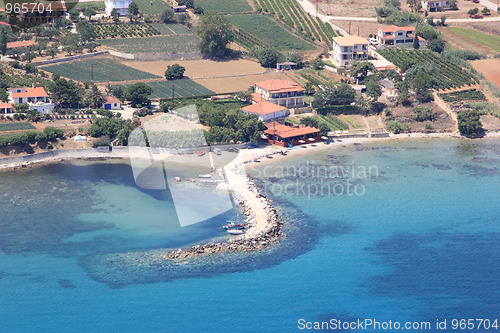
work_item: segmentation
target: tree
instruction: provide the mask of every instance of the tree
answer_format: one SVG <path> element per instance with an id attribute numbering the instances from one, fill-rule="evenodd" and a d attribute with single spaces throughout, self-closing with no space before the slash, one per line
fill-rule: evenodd
<path id="1" fill-rule="evenodd" d="M 7 50 L 8 36 L 7 27 L 1 26 L 0 27 L 0 54 L 4 56 Z"/>
<path id="2" fill-rule="evenodd" d="M 9 97 L 6 90 L 4 89 L 0 89 L 0 101 L 7 102 L 9 99 Z"/>
<path id="3" fill-rule="evenodd" d="M 133 20 L 139 16 L 139 8 L 137 4 L 133 1 L 132 1 L 128 8 L 128 12 L 127 16 L 129 17 L 131 23 Z"/>
<path id="4" fill-rule="evenodd" d="M 204 14 L 204 10 L 203 7 L 197 6 L 196 7 L 195 6 L 193 10 L 194 14 L 195 14 L 199 15 Z"/>
<path id="5" fill-rule="evenodd" d="M 382 90 L 380 84 L 375 80 L 369 80 L 369 81 L 366 85 L 366 93 L 372 100 L 372 102 L 375 102 L 382 94 Z"/>
<path id="6" fill-rule="evenodd" d="M 178 64 L 174 64 L 170 66 L 168 66 L 165 72 L 165 78 L 168 80 L 172 80 L 179 79 L 183 78 L 185 70 L 186 69 L 182 66 Z"/>
<path id="7" fill-rule="evenodd" d="M 478 135 L 482 134 L 484 131 L 482 127 L 482 124 L 480 120 L 480 115 L 477 111 L 471 110 L 467 110 L 465 111 L 461 111 L 457 116 L 458 127 L 460 134 L 465 136 Z"/>
<path id="8" fill-rule="evenodd" d="M 79 20 L 80 16 L 80 12 L 77 10 L 73 8 L 74 9 L 71 9 L 68 13 L 70 16 L 71 21 L 75 22 Z"/>
<path id="9" fill-rule="evenodd" d="M 453 10 L 458 10 L 457 0 L 451 0 L 450 3 L 450 9 Z"/>
<path id="10" fill-rule="evenodd" d="M 314 107 L 321 107 L 327 105 L 348 105 L 356 100 L 356 92 L 349 84 L 345 83 L 338 84 L 327 84 L 316 92 L 314 96 Z"/>
<path id="11" fill-rule="evenodd" d="M 470 9 L 468 12 L 468 14 L 469 16 L 477 14 L 479 11 L 480 10 L 476 7 L 477 8 Z"/>
<path id="12" fill-rule="evenodd" d="M 482 10 L 483 15 L 488 15 L 490 14 L 490 10 L 486 7 L 485 6 Z"/>
<path id="13" fill-rule="evenodd" d="M 313 84 L 311 82 L 307 81 L 304 86 L 305 92 L 305 94 L 309 96 L 314 94 L 315 93 L 315 89 Z"/>
<path id="14" fill-rule="evenodd" d="M 443 52 L 445 46 L 445 42 L 441 39 L 435 39 L 433 40 L 432 40 L 427 43 L 427 47 L 431 50 L 435 52 L 439 53 Z"/>
<path id="15" fill-rule="evenodd" d="M 215 13 L 209 13 L 201 16 L 198 31 L 201 40 L 199 45 L 201 53 L 214 57 L 219 57 L 227 55 L 230 51 L 228 47 L 229 43 L 233 40 L 232 25 L 222 16 Z"/>
<path id="16" fill-rule="evenodd" d="M 415 37 L 413 43 L 413 47 L 414 49 L 418 49 L 420 48 L 420 44 L 418 38 L 419 37 Z"/>
<path id="17" fill-rule="evenodd" d="M 113 8 L 113 9 L 110 14 L 111 14 L 112 19 L 115 24 L 118 24 L 120 20 L 120 15 L 119 11 L 115 8 Z"/>
<path id="18" fill-rule="evenodd" d="M 91 20 L 91 17 L 95 15 L 96 15 L 96 10 L 94 8 L 90 7 L 86 7 L 83 12 L 84 16 L 88 17 L 89 20 Z"/>
<path id="19" fill-rule="evenodd" d="M 194 8 L 194 0 L 178 0 L 177 2 L 179 6 L 185 5 L 188 8 Z"/>
<path id="20" fill-rule="evenodd" d="M 376 69 L 374 65 L 370 62 L 366 61 L 355 61 L 352 65 L 350 69 L 350 76 L 356 79 L 360 81 L 358 82 L 363 82 L 370 72 L 373 73 L 371 74 L 376 73 Z"/>
<path id="21" fill-rule="evenodd" d="M 52 93 L 52 98 L 59 104 L 63 106 L 69 107 L 76 106 L 81 103 L 83 94 L 83 89 L 77 84 L 73 81 L 64 79 L 59 77 L 52 82 L 49 89 Z M 56 75 L 54 73 L 53 77 Z"/>
<path id="22" fill-rule="evenodd" d="M 134 84 L 129 87 L 126 94 L 126 98 L 132 102 L 132 105 L 137 107 L 137 105 L 141 106 L 145 106 L 150 105 L 151 102 L 148 97 L 154 90 L 143 82 L 139 82 Z"/>
<path id="23" fill-rule="evenodd" d="M 440 24 L 443 26 L 445 26 L 446 18 L 445 14 L 444 16 L 443 14 L 440 19 Z"/>
<path id="24" fill-rule="evenodd" d="M 271 49 L 258 46 L 254 47 L 251 51 L 251 55 L 256 58 L 261 65 L 263 67 L 272 68 L 276 67 L 279 57 L 278 53 Z"/>
<path id="25" fill-rule="evenodd" d="M 311 65 L 315 70 L 319 70 L 324 68 L 324 64 L 322 60 L 318 57 L 319 58 L 315 58 L 311 64 Z"/>
<path id="26" fill-rule="evenodd" d="M 176 21 L 175 18 L 175 14 L 172 8 L 170 7 L 168 7 L 162 12 L 161 17 L 161 21 L 166 24 L 170 23 L 174 23 Z"/>
<path id="27" fill-rule="evenodd" d="M 78 36 L 80 40 L 83 44 L 90 42 L 96 39 L 96 32 L 94 26 L 86 20 L 81 20 L 83 21 L 78 22 L 76 26 L 76 29 L 78 33 Z"/>
<path id="28" fill-rule="evenodd" d="M 95 108 L 98 108 L 104 101 L 104 97 L 102 93 L 97 86 L 97 85 L 93 84 L 91 89 L 90 89 L 86 92 L 85 99 L 86 104 Z"/>

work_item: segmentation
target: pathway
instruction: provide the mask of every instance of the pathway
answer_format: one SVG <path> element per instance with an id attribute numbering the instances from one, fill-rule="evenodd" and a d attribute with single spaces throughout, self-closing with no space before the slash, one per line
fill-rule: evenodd
<path id="1" fill-rule="evenodd" d="M 437 92 L 433 92 L 434 99 L 437 105 L 449 115 L 452 120 L 457 124 L 457 129 L 458 127 L 457 118 L 457 114 L 452 111 L 443 99 L 440 98 Z"/>

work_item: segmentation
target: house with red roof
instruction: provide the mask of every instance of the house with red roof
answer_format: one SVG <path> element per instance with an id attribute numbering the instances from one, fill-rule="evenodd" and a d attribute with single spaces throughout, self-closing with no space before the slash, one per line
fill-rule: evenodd
<path id="1" fill-rule="evenodd" d="M 278 105 L 265 100 L 263 100 L 256 103 L 246 106 L 241 109 L 244 113 L 257 115 L 260 120 L 264 123 L 287 117 L 288 109 L 284 106 Z"/>
<path id="2" fill-rule="evenodd" d="M 56 1 L 39 0 L 37 1 L 23 3 L 21 11 L 17 14 L 20 21 L 31 24 L 34 23 L 42 24 L 54 22 L 54 20 L 65 15 L 67 11 L 67 9 L 64 4 L 64 3 Z"/>
<path id="3" fill-rule="evenodd" d="M 426 46 L 426 40 L 416 35 L 416 30 L 414 26 L 399 27 L 394 25 L 392 25 L 384 28 L 379 28 L 377 36 L 377 40 L 380 46 L 384 46 L 407 47 L 412 47 L 414 42 L 415 38 L 418 38 L 420 47 Z"/>
<path id="4" fill-rule="evenodd" d="M 288 108 L 293 108 L 304 107 L 305 105 L 304 101 L 305 91 L 299 84 L 291 80 L 275 79 L 262 81 L 255 84 L 255 91 L 252 97 L 254 102 L 259 102 L 263 100 Z"/>
<path id="5" fill-rule="evenodd" d="M 267 128 L 264 132 L 266 141 L 272 144 L 275 144 L 283 147 L 287 147 L 305 144 L 308 143 L 321 142 L 320 130 L 313 127 L 311 127 L 300 125 L 288 126 L 274 121 L 264 124 Z"/>
<path id="6" fill-rule="evenodd" d="M 4 103 L 0 102 L 0 113 L 4 113 L 5 114 L 9 113 L 13 113 L 14 111 L 13 107 L 11 103 Z"/>
<path id="7" fill-rule="evenodd" d="M 30 110 L 35 110 L 43 114 L 49 113 L 53 110 L 55 106 L 50 100 L 47 93 L 43 87 L 22 87 L 20 88 L 9 88 L 8 91 L 10 100 L 14 105 L 21 104 L 27 104 L 30 106 Z"/>

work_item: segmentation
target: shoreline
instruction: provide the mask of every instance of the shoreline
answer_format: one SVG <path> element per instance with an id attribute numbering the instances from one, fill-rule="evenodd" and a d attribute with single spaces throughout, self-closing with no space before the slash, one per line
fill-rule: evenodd
<path id="1" fill-rule="evenodd" d="M 239 205 L 248 228 L 244 234 L 232 237 L 226 241 L 217 243 L 210 242 L 199 245 L 194 245 L 187 249 L 170 250 L 163 254 L 163 258 L 169 260 L 179 260 L 201 255 L 220 253 L 256 251 L 278 243 L 280 239 L 287 236 L 282 230 L 285 223 L 280 217 L 279 213 L 268 198 L 262 194 L 246 173 L 247 168 L 260 165 L 264 165 L 282 160 L 290 156 L 299 156 L 340 147 L 352 146 L 356 143 L 368 143 L 380 141 L 393 141 L 429 138 L 433 139 L 446 138 L 465 138 L 454 133 L 433 133 L 429 134 L 404 134 L 394 135 L 384 138 L 353 138 L 343 139 L 339 142 L 332 139 L 329 144 L 321 143 L 314 145 L 309 145 L 305 148 L 298 147 L 291 150 L 281 147 L 274 146 L 252 149 L 242 149 L 234 160 L 224 167 L 228 186 L 221 189 L 230 191 L 235 202 Z M 105 153 L 87 150 L 43 158 L 37 160 L 7 164 L 0 164 L 0 171 L 54 163 L 61 161 L 78 160 L 97 160 L 122 159 L 131 158 L 128 149 L 117 149 L 116 151 Z M 483 138 L 500 138 L 500 133 L 496 132 Z"/>

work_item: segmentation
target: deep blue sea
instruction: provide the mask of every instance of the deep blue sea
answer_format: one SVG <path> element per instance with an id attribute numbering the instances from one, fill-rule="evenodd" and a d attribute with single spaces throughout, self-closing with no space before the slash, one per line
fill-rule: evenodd
<path id="1" fill-rule="evenodd" d="M 344 147 L 340 141 L 333 144 L 340 147 L 258 166 L 249 172 L 257 184 L 273 201 L 286 223 L 286 236 L 278 245 L 258 253 L 227 254 L 175 263 L 161 260 L 162 248 L 176 249 L 207 240 L 225 239 L 219 226 L 237 214 L 232 210 L 204 222 L 180 228 L 169 191 L 141 190 L 135 184 L 129 164 L 118 162 L 68 162 L 0 173 L 0 332 L 301 332 L 299 328 L 319 322 L 353 322 L 369 320 L 385 323 L 431 323 L 431 329 L 405 330 L 413 332 L 494 332 L 500 329 L 482 327 L 468 330 L 452 330 L 452 319 L 500 319 L 500 140 L 481 140 L 429 140 L 387 141 Z M 217 197 L 212 187 L 187 187 L 192 203 Z M 328 330 L 324 324 L 321 332 L 398 332 L 390 329 L 368 327 Z M 436 330 L 436 322 L 447 319 L 447 329 Z M 182 176 L 183 170 L 173 170 Z"/>

